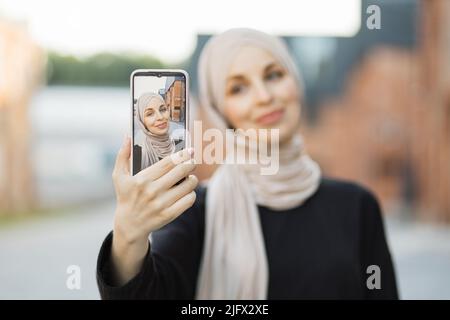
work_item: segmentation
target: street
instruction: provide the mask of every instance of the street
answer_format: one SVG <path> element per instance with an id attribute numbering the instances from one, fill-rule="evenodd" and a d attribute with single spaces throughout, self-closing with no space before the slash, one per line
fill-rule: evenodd
<path id="1" fill-rule="evenodd" d="M 114 206 L 113 201 L 87 208 L 75 210 L 56 217 L 47 217 L 10 226 L 0 229 L 0 299 L 99 299 L 95 278 L 95 268 L 98 251 L 103 239 L 112 227 Z M 390 217 L 386 222 L 388 237 L 395 265 L 401 299 L 450 299 L 450 228 L 438 226 L 410 223 Z M 67 266 L 76 265 L 81 268 L 81 288 L 72 290 L 67 288 L 66 283 L 68 276 L 66 272 Z"/>

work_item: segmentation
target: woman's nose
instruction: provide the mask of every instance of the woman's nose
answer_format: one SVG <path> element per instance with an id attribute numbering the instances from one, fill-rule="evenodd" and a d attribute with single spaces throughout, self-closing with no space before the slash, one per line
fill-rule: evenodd
<path id="1" fill-rule="evenodd" d="M 156 114 L 156 119 L 158 120 L 163 119 L 163 116 L 161 112 L 157 111 Z"/>
<path id="2" fill-rule="evenodd" d="M 265 83 L 261 81 L 262 82 L 259 82 L 255 83 L 255 88 L 254 92 L 256 103 L 262 105 L 268 104 L 272 99 L 272 95 L 270 91 L 268 89 Z"/>

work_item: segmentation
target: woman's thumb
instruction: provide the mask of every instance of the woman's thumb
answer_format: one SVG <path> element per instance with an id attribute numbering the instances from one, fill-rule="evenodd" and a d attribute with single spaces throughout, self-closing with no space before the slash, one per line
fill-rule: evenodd
<path id="1" fill-rule="evenodd" d="M 131 140 L 129 136 L 126 136 L 118 153 L 116 160 L 114 171 L 124 173 L 129 173 L 130 171 L 130 163 L 129 163 L 131 152 Z"/>

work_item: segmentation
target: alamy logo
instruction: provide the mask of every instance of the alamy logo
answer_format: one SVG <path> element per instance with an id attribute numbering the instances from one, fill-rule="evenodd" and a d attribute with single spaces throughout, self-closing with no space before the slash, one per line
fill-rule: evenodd
<path id="1" fill-rule="evenodd" d="M 366 14 L 370 14 L 368 17 L 366 21 L 366 25 L 369 30 L 372 30 L 377 29 L 377 30 L 381 29 L 381 10 L 379 6 L 377 5 L 369 5 L 366 10 Z"/>
<path id="2" fill-rule="evenodd" d="M 66 270 L 66 273 L 69 274 L 69 275 L 66 281 L 66 287 L 70 290 L 80 290 L 81 288 L 81 268 L 77 265 L 69 265 Z"/>
<path id="3" fill-rule="evenodd" d="M 195 120 L 193 126 L 193 130 L 192 135 L 187 129 L 186 131 L 190 141 L 192 140 L 195 151 L 194 159 L 196 164 L 255 164 L 260 165 L 260 175 L 275 175 L 279 170 L 279 160 L 280 129 L 276 128 L 268 129 L 226 129 L 224 132 L 215 128 L 209 128 L 203 131 L 202 121 Z M 173 162 L 177 162 L 178 152 L 171 155 Z M 176 130 L 177 134 L 184 134 L 185 128 Z"/>
<path id="4" fill-rule="evenodd" d="M 381 289 L 381 271 L 379 266 L 377 265 L 371 265 L 367 267 L 366 272 L 366 273 L 370 275 L 367 279 L 366 284 L 366 285 L 369 290 L 380 289 Z"/>

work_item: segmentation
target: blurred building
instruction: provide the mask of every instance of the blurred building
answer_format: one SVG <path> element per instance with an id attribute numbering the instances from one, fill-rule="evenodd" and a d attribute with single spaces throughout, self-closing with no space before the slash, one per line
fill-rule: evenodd
<path id="1" fill-rule="evenodd" d="M 311 153 L 320 161 L 325 171 L 334 176 L 350 178 L 372 187 L 386 206 L 398 203 L 410 204 L 410 213 L 420 218 L 450 222 L 450 117 L 450 69 L 448 65 L 450 58 L 450 1 L 433 0 L 421 2 L 418 29 L 418 43 L 415 50 L 406 50 L 388 46 L 381 46 L 371 49 L 360 63 L 354 67 L 342 95 L 325 103 L 321 110 L 317 126 L 310 130 L 308 140 Z"/>
<path id="2" fill-rule="evenodd" d="M 416 102 L 415 91 L 410 79 L 417 71 L 412 53 L 402 50 L 385 47 L 373 50 L 353 71 L 342 96 L 325 102 L 319 114 L 316 127 L 303 126 L 302 132 L 307 136 L 308 149 L 327 174 L 343 178 L 351 179 L 370 186 L 383 201 L 400 200 L 406 197 L 414 197 L 414 190 L 408 188 L 413 184 L 411 174 L 407 169 L 411 167 L 410 158 L 407 154 L 410 147 L 410 132 L 409 115 Z"/>
<path id="3" fill-rule="evenodd" d="M 34 196 L 34 191 L 31 165 L 29 156 L 30 148 L 30 126 L 28 114 L 28 106 L 33 92 L 41 82 L 44 69 L 44 55 L 41 49 L 34 44 L 23 26 L 8 21 L 0 20 L 0 212 L 11 212 L 21 210 L 26 210 L 33 206 Z"/>
<path id="4" fill-rule="evenodd" d="M 169 106 L 171 119 L 177 122 L 183 121 L 185 112 L 186 97 L 185 96 L 185 85 L 183 77 L 168 77 L 166 82 L 164 95 L 166 103 Z"/>
<path id="5" fill-rule="evenodd" d="M 415 130 L 412 139 L 422 147 L 415 151 L 412 156 L 418 172 L 418 182 L 422 188 L 419 197 L 420 203 L 426 210 L 430 209 L 437 218 L 450 222 L 450 93 L 450 2 L 445 0 L 423 1 L 421 40 L 421 45 L 418 56 L 421 79 L 417 80 L 421 90 L 420 94 L 424 101 L 415 115 L 413 126 Z"/>

